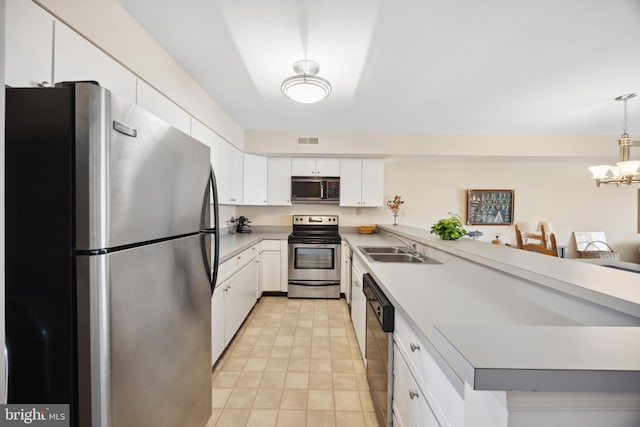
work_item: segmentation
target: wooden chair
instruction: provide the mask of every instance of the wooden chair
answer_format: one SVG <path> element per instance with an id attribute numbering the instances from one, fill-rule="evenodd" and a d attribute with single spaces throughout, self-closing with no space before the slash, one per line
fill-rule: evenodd
<path id="1" fill-rule="evenodd" d="M 517 223 L 515 226 L 515 231 L 517 243 L 517 248 L 552 256 L 558 257 L 558 253 L 556 241 L 554 233 L 547 233 L 543 224 L 541 227 L 541 234 L 522 232 Z M 539 243 L 529 243 L 529 239 L 535 239 L 539 241 Z M 551 245 L 550 249 L 547 245 L 547 237 L 548 237 Z"/>

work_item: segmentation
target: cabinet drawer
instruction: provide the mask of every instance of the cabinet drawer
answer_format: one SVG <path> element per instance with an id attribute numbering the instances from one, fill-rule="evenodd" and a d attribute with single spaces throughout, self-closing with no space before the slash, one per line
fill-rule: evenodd
<path id="1" fill-rule="evenodd" d="M 231 262 L 232 261 L 227 261 L 225 262 L 220 264 L 218 268 L 218 271 L 216 283 L 216 287 L 218 286 L 227 279 L 228 275 L 229 262 Z"/>
<path id="2" fill-rule="evenodd" d="M 280 251 L 280 241 L 278 240 L 265 240 L 261 242 L 261 250 L 266 251 Z"/>
<path id="3" fill-rule="evenodd" d="M 407 365 L 413 374 L 416 381 L 425 394 L 425 397 L 442 426 L 453 427 L 464 427 L 464 399 L 461 397 L 437 364 L 422 341 L 416 335 L 401 315 L 396 314 L 395 323 L 394 340 L 398 350 L 404 356 Z"/>
<path id="4" fill-rule="evenodd" d="M 440 426 L 421 390 L 418 386 L 403 358 L 395 345 L 394 348 L 394 386 L 393 405 L 394 417 L 398 419 L 398 424 L 407 427 L 438 427 Z"/>
<path id="5" fill-rule="evenodd" d="M 256 257 L 257 249 L 255 244 L 254 246 L 230 258 L 219 266 L 217 284 L 220 284 Z"/>
<path id="6" fill-rule="evenodd" d="M 250 248 L 242 252 L 238 255 L 236 256 L 237 262 L 237 266 L 236 270 L 241 268 L 247 264 L 256 257 L 257 253 L 257 248 L 255 245 Z"/>

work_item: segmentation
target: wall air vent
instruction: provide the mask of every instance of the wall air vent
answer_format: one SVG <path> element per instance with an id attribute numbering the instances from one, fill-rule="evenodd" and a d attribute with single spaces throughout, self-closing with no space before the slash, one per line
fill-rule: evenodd
<path id="1" fill-rule="evenodd" d="M 317 144 L 319 143 L 319 139 L 316 137 L 298 137 L 298 144 Z"/>

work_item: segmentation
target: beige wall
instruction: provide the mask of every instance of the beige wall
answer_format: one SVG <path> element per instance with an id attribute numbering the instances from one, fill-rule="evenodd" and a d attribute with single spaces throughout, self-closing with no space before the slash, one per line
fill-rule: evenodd
<path id="1" fill-rule="evenodd" d="M 260 154 L 278 154 L 295 153 L 301 155 L 323 155 L 327 153 L 352 156 L 365 154 L 373 156 L 404 155 L 473 156 L 487 156 L 580 157 L 617 157 L 617 135 L 549 134 L 448 134 L 381 132 L 328 132 L 306 131 L 265 131 L 247 130 L 245 134 L 245 151 Z M 319 145 L 297 145 L 297 137 L 319 137 Z"/>
<path id="2" fill-rule="evenodd" d="M 387 157 L 385 164 L 385 200 L 401 193 L 405 201 L 399 223 L 425 228 L 452 211 L 466 216 L 466 189 L 515 189 L 515 221 L 535 228 L 538 222 L 544 220 L 551 222 L 559 245 L 568 246 L 568 256 L 576 256 L 572 231 L 604 231 L 608 241 L 625 261 L 640 262 L 640 236 L 638 232 L 638 186 L 596 188 L 586 168 L 591 165 L 617 162 L 617 135 L 503 134 L 446 134 L 282 131 L 246 131 L 245 146 L 248 152 L 267 154 L 322 155 Z M 288 208 L 238 208 L 238 213 L 249 216 L 256 224 L 288 224 L 292 213 L 322 211 L 339 214 L 343 225 L 391 222 L 391 216 L 385 208 L 363 209 L 361 215 L 354 209 L 302 206 Z M 484 233 L 482 240 L 491 241 L 497 234 L 503 242 L 515 244 L 513 226 L 467 226 L 472 230 L 478 229 Z M 318 136 L 319 145 L 297 145 L 297 136 Z M 631 153 L 635 159 L 640 153 Z"/>
<path id="3" fill-rule="evenodd" d="M 142 27 L 116 0 L 37 0 L 35 1 L 59 19 L 77 31 L 116 60 L 219 134 L 225 139 L 243 150 L 244 145 L 244 131 L 152 37 Z"/>

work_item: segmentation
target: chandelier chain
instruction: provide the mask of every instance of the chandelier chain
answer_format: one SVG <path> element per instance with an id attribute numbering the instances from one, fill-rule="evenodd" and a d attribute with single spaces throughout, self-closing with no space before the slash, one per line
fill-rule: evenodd
<path id="1" fill-rule="evenodd" d="M 627 134 L 627 127 L 628 123 L 627 114 L 627 104 L 628 100 L 626 99 L 624 99 L 624 109 L 623 128 L 623 133 L 626 134 Z"/>

